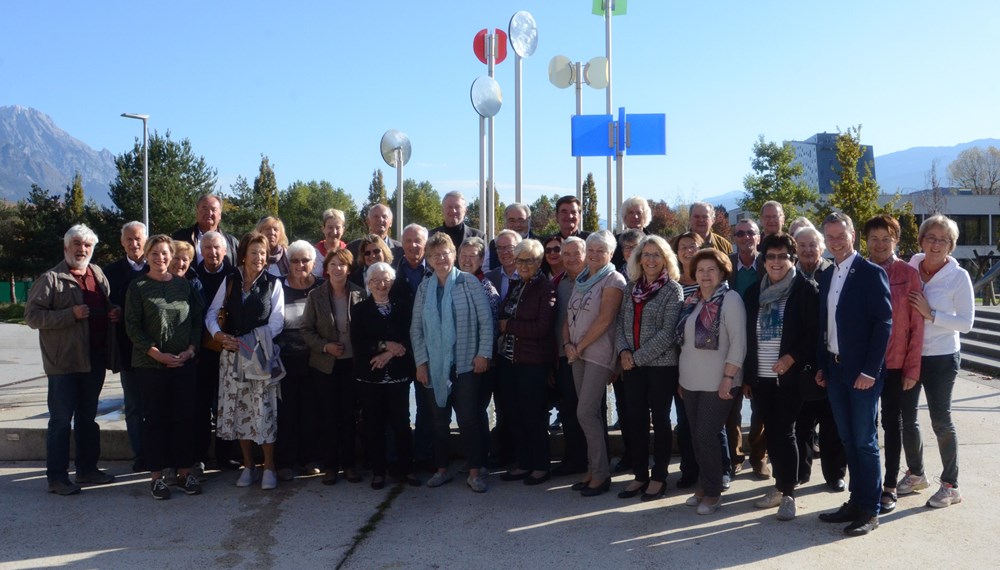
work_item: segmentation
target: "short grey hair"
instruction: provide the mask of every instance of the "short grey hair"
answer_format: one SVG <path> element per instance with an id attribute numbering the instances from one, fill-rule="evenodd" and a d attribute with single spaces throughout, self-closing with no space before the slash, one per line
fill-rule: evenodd
<path id="1" fill-rule="evenodd" d="M 404 227 L 400 238 L 404 235 L 409 231 L 413 230 L 418 232 L 421 236 L 425 242 L 428 238 L 428 229 L 419 224 L 415 223 L 411 223 Z"/>
<path id="2" fill-rule="evenodd" d="M 563 240 L 563 241 L 561 246 L 564 250 L 567 245 L 574 244 L 578 244 L 584 252 L 586 248 L 586 242 L 582 239 L 577 236 L 572 236 Z"/>
<path id="3" fill-rule="evenodd" d="M 586 240 L 586 245 L 588 246 L 599 244 L 604 246 L 609 253 L 613 253 L 616 247 L 616 243 L 613 234 L 607 230 L 599 230 L 601 231 L 594 232 L 589 235 Z"/>
<path id="4" fill-rule="evenodd" d="M 951 254 L 956 248 L 959 235 L 959 229 L 955 221 L 942 214 L 936 214 L 925 219 L 920 225 L 917 238 L 918 244 L 922 242 L 925 236 L 926 232 L 936 227 L 945 231 L 948 235 L 950 242 L 948 254 Z"/>
<path id="5" fill-rule="evenodd" d="M 485 253 L 486 245 L 483 239 L 477 236 L 472 236 L 464 240 L 459 247 L 460 252 L 464 247 L 472 247 L 476 248 L 478 257 L 482 259 Z"/>
<path id="6" fill-rule="evenodd" d="M 515 247 L 514 252 L 515 256 L 523 252 L 527 252 L 536 260 L 541 260 L 544 255 L 544 247 L 541 242 L 535 239 L 524 239 Z"/>
<path id="7" fill-rule="evenodd" d="M 446 193 L 442 198 L 442 204 L 449 198 L 451 197 L 460 199 L 463 203 L 468 203 L 465 197 L 461 192 L 457 190 L 453 190 Z"/>
<path id="8" fill-rule="evenodd" d="M 507 206 L 504 211 L 505 215 L 513 209 L 517 209 L 521 211 L 530 223 L 530 219 L 531 213 L 530 208 L 526 205 L 522 203 L 515 202 Z"/>
<path id="9" fill-rule="evenodd" d="M 142 230 L 143 235 L 148 235 L 147 229 L 145 224 L 139 221 L 130 221 L 123 225 L 121 229 L 121 237 L 124 237 L 126 232 L 134 228 L 138 228 Z"/>
<path id="10" fill-rule="evenodd" d="M 834 212 L 830 214 L 823 220 L 822 225 L 825 232 L 825 226 L 834 223 L 843 223 L 846 227 L 847 231 L 853 236 L 856 236 L 856 234 L 853 222 L 850 216 L 841 212 Z"/>
<path id="11" fill-rule="evenodd" d="M 779 201 L 770 200 L 761 205 L 761 212 L 769 206 L 776 207 L 782 216 L 784 214 L 784 210 L 782 205 Z"/>
<path id="12" fill-rule="evenodd" d="M 651 208 L 647 200 L 640 196 L 632 196 L 622 202 L 619 215 L 624 224 L 624 217 L 630 207 L 637 206 L 641 207 L 642 217 L 641 226 L 644 228 L 650 224 L 652 220 L 652 213 Z"/>
<path id="13" fill-rule="evenodd" d="M 810 224 L 809 226 L 804 226 L 795 231 L 793 236 L 796 241 L 798 241 L 800 234 L 804 238 L 812 237 L 812 238 L 817 240 L 817 243 L 820 250 L 825 250 L 825 239 L 822 233 Z"/>
<path id="14" fill-rule="evenodd" d="M 69 247 L 74 238 L 79 238 L 92 246 L 96 246 L 99 240 L 97 235 L 89 227 L 84 224 L 78 224 L 71 227 L 64 235 L 64 247 Z"/>
<path id="15" fill-rule="evenodd" d="M 702 207 L 708 210 L 710 214 L 714 214 L 715 208 L 712 204 L 702 201 L 698 201 L 693 203 L 689 207 L 688 214 L 691 215 L 693 211 L 696 207 Z"/>
<path id="16" fill-rule="evenodd" d="M 385 273 L 389 279 L 394 281 L 396 277 L 396 273 L 390 264 L 381 261 L 375 263 L 368 267 L 366 274 L 366 286 L 377 273 Z"/>
<path id="17" fill-rule="evenodd" d="M 759 232 L 759 227 L 755 220 L 749 217 L 747 217 L 737 221 L 736 225 L 744 224 L 748 224 L 752 226 L 756 232 Z"/>
<path id="18" fill-rule="evenodd" d="M 515 246 L 521 242 L 523 238 L 519 233 L 509 229 L 505 229 L 498 233 L 494 241 L 498 239 L 503 236 L 509 236 L 513 238 Z"/>
<path id="19" fill-rule="evenodd" d="M 814 224 L 810 220 L 804 216 L 800 216 L 791 222 L 789 229 L 789 233 L 794 236 L 800 228 L 809 227 L 815 228 Z"/>
<path id="20" fill-rule="evenodd" d="M 224 250 L 228 251 L 228 245 L 227 241 L 222 233 L 217 231 L 211 231 L 203 233 L 199 241 L 199 247 L 207 241 L 212 241 L 214 240 L 219 242 Z"/>
<path id="21" fill-rule="evenodd" d="M 633 242 L 637 244 L 646 235 L 641 230 L 633 228 L 623 231 L 618 238 L 618 244 L 622 245 L 629 242 Z"/>
<path id="22" fill-rule="evenodd" d="M 306 240 L 296 240 L 289 245 L 287 249 L 287 254 L 290 259 L 296 255 L 303 254 L 311 261 L 315 262 L 316 254 L 316 248 Z"/>
<path id="23" fill-rule="evenodd" d="M 324 225 L 331 217 L 339 221 L 343 224 L 346 224 L 346 218 L 344 212 L 338 209 L 333 208 L 329 208 L 323 212 L 322 218 Z"/>

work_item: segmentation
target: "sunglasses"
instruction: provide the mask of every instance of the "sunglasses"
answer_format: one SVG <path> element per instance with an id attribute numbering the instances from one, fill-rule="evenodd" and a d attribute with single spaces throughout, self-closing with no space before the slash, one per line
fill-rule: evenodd
<path id="1" fill-rule="evenodd" d="M 735 232 L 735 237 L 739 238 L 748 237 L 752 237 L 757 235 L 755 231 L 751 230 L 740 230 Z"/>
<path id="2" fill-rule="evenodd" d="M 544 251 L 546 255 L 549 254 L 557 254 L 561 252 L 561 247 L 557 246 L 553 246 L 555 247 L 547 247 Z"/>

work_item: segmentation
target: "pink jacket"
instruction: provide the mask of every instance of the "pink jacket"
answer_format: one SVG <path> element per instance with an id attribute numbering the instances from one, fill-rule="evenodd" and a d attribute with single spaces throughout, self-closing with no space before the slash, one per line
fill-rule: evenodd
<path id="1" fill-rule="evenodd" d="M 892 329 L 887 349 L 885 365 L 887 369 L 902 369 L 903 378 L 919 379 L 922 347 L 924 331 L 924 318 L 909 303 L 908 296 L 911 291 L 922 291 L 918 272 L 905 262 L 893 256 L 890 261 L 880 266 L 887 271 L 890 288 L 892 311 Z"/>

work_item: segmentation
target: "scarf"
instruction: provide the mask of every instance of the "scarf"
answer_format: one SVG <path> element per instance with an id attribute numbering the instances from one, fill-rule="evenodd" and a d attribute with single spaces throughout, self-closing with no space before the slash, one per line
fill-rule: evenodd
<path id="1" fill-rule="evenodd" d="M 649 283 L 644 274 L 640 277 L 632 291 L 632 299 L 635 304 L 641 304 L 653 297 L 663 285 L 667 282 L 669 278 L 666 271 L 662 271 L 661 273 L 653 282 Z"/>
<path id="2" fill-rule="evenodd" d="M 445 281 L 443 294 L 439 309 L 435 290 L 439 285 L 433 278 L 428 281 L 428 287 L 422 308 L 423 330 L 429 361 L 430 381 L 437 407 L 446 407 L 451 387 L 450 382 L 451 372 L 454 366 L 457 337 L 457 331 L 454 313 L 453 290 L 460 273 L 454 266 Z"/>
<path id="3" fill-rule="evenodd" d="M 277 265 L 281 276 L 287 275 L 290 269 L 290 263 L 286 254 L 286 249 L 279 244 L 274 251 L 268 255 L 267 261 L 268 265 Z"/>
<path id="4" fill-rule="evenodd" d="M 782 329 L 782 318 L 779 310 L 781 301 L 787 300 L 796 276 L 796 270 L 793 266 L 781 281 L 775 283 L 771 283 L 769 276 L 765 274 L 760 283 L 759 311 L 758 320 L 760 328 L 760 341 L 766 341 L 781 337 Z"/>
<path id="5" fill-rule="evenodd" d="M 695 348 L 709 350 L 718 350 L 719 342 L 721 314 L 721 309 L 725 294 L 729 291 L 728 283 L 723 281 L 708 300 L 705 300 L 701 311 L 695 324 Z M 686 321 L 691 315 L 702 300 L 701 288 L 697 288 L 685 301 L 676 328 L 678 343 L 684 345 L 684 333 Z"/>
<path id="6" fill-rule="evenodd" d="M 598 282 L 615 270 L 614 266 L 610 263 L 608 263 L 592 276 L 590 276 L 590 268 L 586 267 L 575 280 L 575 290 L 581 294 L 586 293 Z"/>

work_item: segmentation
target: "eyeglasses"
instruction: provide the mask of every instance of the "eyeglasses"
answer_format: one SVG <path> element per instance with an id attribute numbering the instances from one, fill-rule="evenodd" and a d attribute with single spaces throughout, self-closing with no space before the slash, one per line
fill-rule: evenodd
<path id="1" fill-rule="evenodd" d="M 794 257 L 793 255 L 786 253 L 780 253 L 776 254 L 772 253 L 765 254 L 765 259 L 768 261 L 785 261 L 793 259 Z"/>
<path id="2" fill-rule="evenodd" d="M 498 252 L 505 253 L 513 252 L 514 248 L 514 246 L 497 246 L 496 248 Z"/>
<path id="3" fill-rule="evenodd" d="M 307 264 L 313 261 L 307 258 L 293 258 L 289 260 L 291 264 Z"/>
<path id="4" fill-rule="evenodd" d="M 753 237 L 757 235 L 756 231 L 750 230 L 740 230 L 735 232 L 735 237 L 740 238 L 749 237 Z"/>
<path id="5" fill-rule="evenodd" d="M 655 260 L 662 259 L 662 255 L 657 252 L 641 252 L 641 258 L 644 259 Z"/>
<path id="6" fill-rule="evenodd" d="M 447 249 L 445 250 L 439 251 L 435 253 L 430 255 L 430 257 L 438 259 L 445 259 L 450 257 L 453 252 Z"/>
<path id="7" fill-rule="evenodd" d="M 392 281 L 388 279 L 383 278 L 381 279 L 373 279 L 369 280 L 369 284 L 379 286 L 385 286 L 389 285 Z"/>
<path id="8" fill-rule="evenodd" d="M 924 236 L 923 241 L 924 241 L 931 245 L 937 245 L 946 246 L 951 244 L 951 240 L 948 238 L 938 238 L 930 236 Z"/>
<path id="9" fill-rule="evenodd" d="M 562 251 L 560 246 L 555 246 L 553 247 L 548 247 L 544 250 L 546 255 L 551 254 L 558 254 Z"/>
<path id="10" fill-rule="evenodd" d="M 689 244 L 685 245 L 682 245 L 677 248 L 681 251 L 694 251 L 699 249 L 699 246 L 696 244 Z"/>
<path id="11" fill-rule="evenodd" d="M 523 259 L 525 258 L 516 258 L 515 263 L 519 265 L 529 265 L 533 264 L 538 263 L 538 260 L 531 258 Z"/>
<path id="12" fill-rule="evenodd" d="M 381 256 L 382 253 L 381 250 L 369 250 L 364 252 L 364 257 L 372 257 Z"/>

